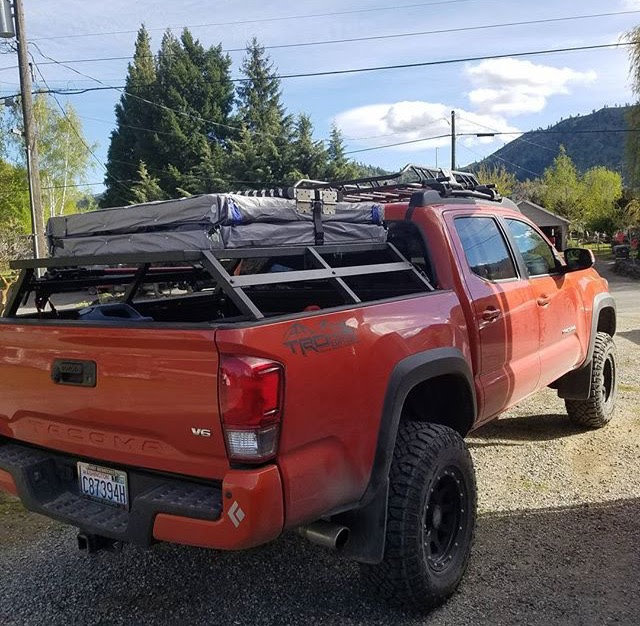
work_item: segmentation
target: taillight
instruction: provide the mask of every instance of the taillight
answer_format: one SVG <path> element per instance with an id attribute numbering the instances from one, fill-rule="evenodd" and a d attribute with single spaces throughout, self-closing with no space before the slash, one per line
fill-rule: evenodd
<path id="1" fill-rule="evenodd" d="M 222 422 L 229 457 L 234 460 L 248 462 L 261 462 L 274 457 L 277 451 L 282 410 L 284 373 L 283 366 L 277 362 L 255 357 L 221 355 L 218 389 Z"/>

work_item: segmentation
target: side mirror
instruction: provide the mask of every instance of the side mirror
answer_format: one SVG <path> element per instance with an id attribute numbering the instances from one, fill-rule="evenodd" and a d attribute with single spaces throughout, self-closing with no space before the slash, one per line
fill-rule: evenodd
<path id="1" fill-rule="evenodd" d="M 595 264 L 595 256 L 591 250 L 582 248 L 569 248 L 564 251 L 564 256 L 566 263 L 565 271 L 570 272 L 588 269 L 593 267 Z"/>

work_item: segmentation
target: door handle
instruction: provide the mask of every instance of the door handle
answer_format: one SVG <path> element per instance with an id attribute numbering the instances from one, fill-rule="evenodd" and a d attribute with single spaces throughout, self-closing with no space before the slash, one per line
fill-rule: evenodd
<path id="1" fill-rule="evenodd" d="M 501 314 L 500 310 L 492 307 L 491 307 L 484 310 L 482 314 L 483 320 L 491 322 L 496 320 Z"/>
<path id="2" fill-rule="evenodd" d="M 545 295 L 541 295 L 537 300 L 537 304 L 542 307 L 547 307 L 550 303 L 550 299 Z"/>

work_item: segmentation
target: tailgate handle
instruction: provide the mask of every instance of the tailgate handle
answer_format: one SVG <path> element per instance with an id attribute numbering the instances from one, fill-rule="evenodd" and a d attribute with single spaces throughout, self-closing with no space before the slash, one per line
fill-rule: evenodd
<path id="1" fill-rule="evenodd" d="M 96 387 L 96 372 L 97 370 L 95 361 L 69 360 L 64 360 L 56 359 L 53 363 L 51 373 L 51 377 L 54 383 L 59 384 L 90 387 Z"/>

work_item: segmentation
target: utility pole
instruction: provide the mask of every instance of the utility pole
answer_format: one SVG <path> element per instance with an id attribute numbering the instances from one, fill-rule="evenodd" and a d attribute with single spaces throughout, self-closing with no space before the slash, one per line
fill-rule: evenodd
<path id="1" fill-rule="evenodd" d="M 451 170 L 456 170 L 456 126 L 455 128 L 456 119 L 455 110 L 451 110 Z"/>
<path id="2" fill-rule="evenodd" d="M 36 128 L 33 108 L 31 70 L 28 59 L 28 48 L 22 0 L 13 0 L 13 4 L 17 45 L 24 129 L 24 136 L 26 148 L 26 158 L 30 197 L 34 257 L 38 257 L 45 255 L 46 245 L 44 234 L 44 220 L 43 216 L 38 152 L 36 134 Z"/>

